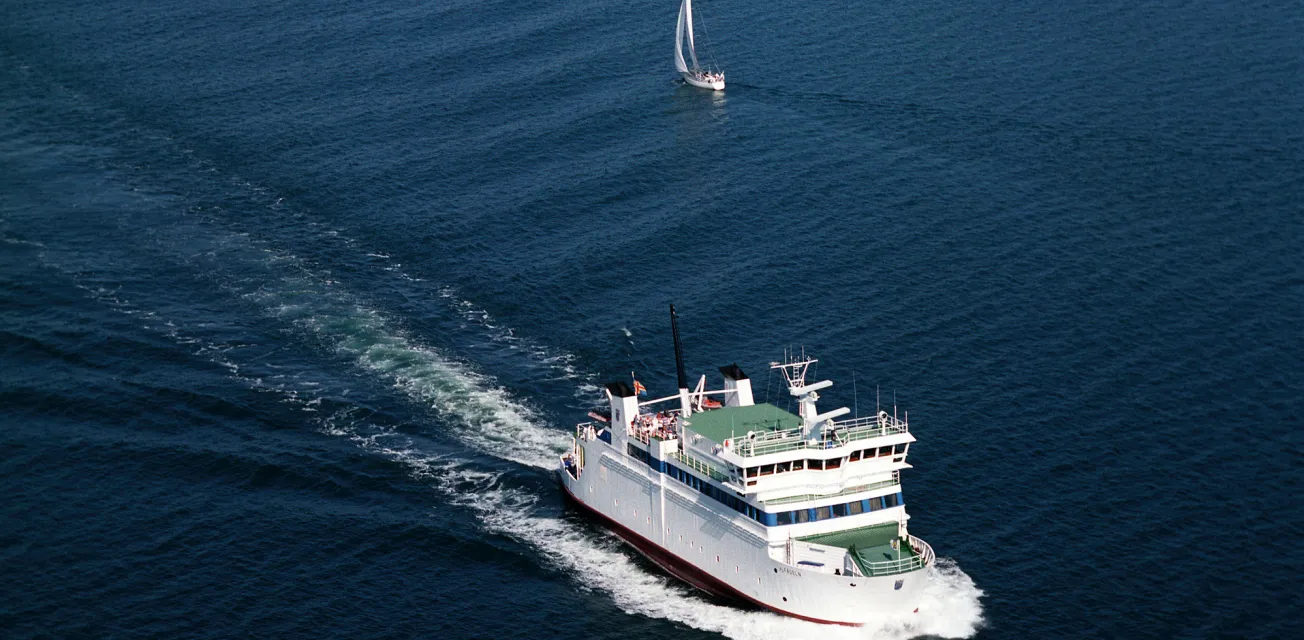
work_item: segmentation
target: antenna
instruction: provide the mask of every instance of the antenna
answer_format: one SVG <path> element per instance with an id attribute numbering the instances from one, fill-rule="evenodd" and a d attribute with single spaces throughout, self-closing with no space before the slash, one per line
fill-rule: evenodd
<path id="1" fill-rule="evenodd" d="M 878 385 L 876 385 L 876 408 L 875 415 L 877 416 L 881 411 L 881 393 L 880 389 Z"/>
<path id="2" fill-rule="evenodd" d="M 855 373 L 853 369 L 852 373 L 853 387 L 853 416 L 858 418 L 858 397 L 856 387 L 856 382 Z"/>
<path id="3" fill-rule="evenodd" d="M 893 393 L 893 418 L 895 423 L 897 417 L 897 411 L 896 392 L 894 388 Z"/>

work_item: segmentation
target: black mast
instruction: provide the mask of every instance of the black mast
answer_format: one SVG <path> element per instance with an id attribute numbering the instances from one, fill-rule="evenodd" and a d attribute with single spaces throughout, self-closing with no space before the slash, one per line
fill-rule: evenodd
<path id="1" fill-rule="evenodd" d="M 674 305 L 670 303 L 670 313 L 672 332 L 674 344 L 679 389 L 688 389 L 685 371 L 681 341 L 677 323 L 677 316 Z"/>

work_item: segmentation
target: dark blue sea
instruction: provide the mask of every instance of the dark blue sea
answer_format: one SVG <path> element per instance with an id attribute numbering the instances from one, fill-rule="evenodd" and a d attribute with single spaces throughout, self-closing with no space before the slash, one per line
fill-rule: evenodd
<path id="1" fill-rule="evenodd" d="M 1304 6 L 1296 0 L 1051 1 L 822 3 L 698 0 L 698 45 L 729 77 L 720 94 L 682 86 L 672 69 L 676 1 L 5 1 L 0 9 L 0 630 L 4 638 L 736 638 L 1304 638 L 1304 409 Z M 675 387 L 667 303 L 678 305 L 690 377 L 736 361 L 755 379 L 757 397 L 779 399 L 767 365 L 791 348 L 820 358 L 815 376 L 838 382 L 821 404 L 868 413 L 876 401 L 908 411 L 916 438 L 903 487 L 912 529 L 944 558 L 913 621 L 835 630 L 713 602 L 672 581 L 564 503 L 550 471 L 605 382 L 636 375 L 657 394 Z"/>

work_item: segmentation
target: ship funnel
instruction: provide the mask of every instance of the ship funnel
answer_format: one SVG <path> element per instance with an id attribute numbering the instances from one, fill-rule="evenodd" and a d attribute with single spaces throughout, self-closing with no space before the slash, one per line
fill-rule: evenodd
<path id="1" fill-rule="evenodd" d="M 747 375 L 743 372 L 737 363 L 718 368 L 724 378 L 725 400 L 724 404 L 729 407 L 742 406 L 750 406 L 754 404 L 752 393 L 751 382 Z"/>
<path id="2" fill-rule="evenodd" d="M 637 395 L 626 383 L 620 381 L 607 384 L 606 390 L 610 403 L 612 415 L 611 423 L 612 427 L 611 432 L 617 437 L 623 439 L 626 435 L 633 421 L 639 414 Z"/>

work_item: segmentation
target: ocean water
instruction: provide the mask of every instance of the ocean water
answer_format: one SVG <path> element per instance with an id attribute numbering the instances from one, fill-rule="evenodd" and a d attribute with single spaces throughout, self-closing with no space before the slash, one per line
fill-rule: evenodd
<path id="1" fill-rule="evenodd" d="M 8 0 L 0 11 L 0 627 L 6 638 L 908 638 L 1286 638 L 1302 634 L 1304 321 L 1304 6 L 1289 1 L 764 3 L 700 0 L 699 37 L 730 83 L 720 94 L 683 87 L 671 70 L 675 2 L 628 2 L 59 1 Z M 943 556 L 919 615 L 860 629 L 830 629 L 713 602 L 672 581 L 563 504 L 549 470 L 604 383 L 636 372 L 654 392 L 674 386 L 666 303 L 677 303 L 691 376 L 737 361 L 768 394 L 767 364 L 791 347 L 821 358 L 817 375 L 837 381 L 822 406 L 900 405 L 918 438 L 904 482 L 912 529 Z"/>

